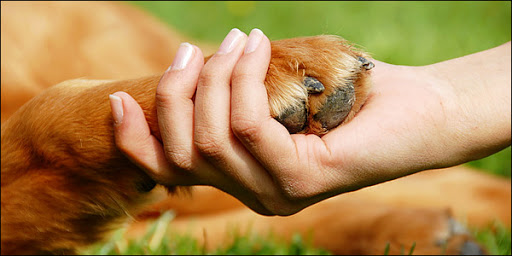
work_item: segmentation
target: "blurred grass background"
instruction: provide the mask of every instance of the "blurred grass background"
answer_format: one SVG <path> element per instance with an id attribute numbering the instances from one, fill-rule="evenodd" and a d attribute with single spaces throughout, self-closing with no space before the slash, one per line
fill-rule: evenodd
<path id="1" fill-rule="evenodd" d="M 223 2 L 212 1 L 174 2 L 158 2 L 145 1 L 133 3 L 152 13 L 168 24 L 194 39 L 220 43 L 229 30 L 236 27 L 247 33 L 253 28 L 260 28 L 271 40 L 301 36 L 324 34 L 334 34 L 339 35 L 365 48 L 377 59 L 395 64 L 410 65 L 424 65 L 461 56 L 493 47 L 510 40 L 510 2 L 477 1 L 469 2 L 460 1 L 454 2 L 421 1 L 415 2 L 358 1 L 352 2 L 318 1 L 291 2 L 287 1 L 247 1 L 239 2 L 235 1 Z"/>
<path id="2" fill-rule="evenodd" d="M 337 34 L 356 44 L 372 54 L 374 58 L 393 64 L 408 65 L 425 65 L 466 55 L 491 48 L 511 40 L 511 1 L 461 1 L 373 2 L 362 1 L 346 2 L 317 1 L 313 2 L 265 1 L 241 1 L 217 2 L 207 1 L 175 2 L 145 1 L 130 3 L 146 10 L 185 35 L 196 40 L 218 44 L 231 29 L 236 27 L 247 33 L 253 28 L 259 28 L 272 40 L 285 38 L 323 34 Z M 205 252 L 202 248 L 185 236 L 173 238 L 174 244 L 170 247 L 150 249 L 145 241 L 152 236 L 151 229 L 144 240 L 129 243 L 118 237 L 87 253 L 94 254 L 163 254 L 171 253 L 200 254 L 317 254 L 325 252 L 313 248 L 298 237 L 290 244 L 284 244 L 272 238 L 241 236 L 232 244 L 213 252 Z M 510 255 L 510 230 L 497 225 L 488 229 L 474 231 L 479 241 L 485 244 L 490 254 L 501 254 Z M 511 170 L 511 149 L 509 148 L 486 158 L 468 163 L 485 171 L 510 178 Z M 166 220 L 163 224 L 166 228 L 170 221 Z"/>

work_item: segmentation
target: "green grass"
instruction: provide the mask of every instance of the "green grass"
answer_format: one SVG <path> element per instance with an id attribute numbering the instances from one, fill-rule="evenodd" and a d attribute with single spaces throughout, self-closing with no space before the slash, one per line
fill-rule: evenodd
<path id="1" fill-rule="evenodd" d="M 416 244 L 417 243 L 413 242 L 407 254 L 408 255 L 413 255 Z M 383 255 L 389 255 L 390 245 L 389 241 L 385 246 Z M 402 245 L 400 249 L 400 255 L 406 255 L 405 253 L 405 249 L 403 245 Z"/>
<path id="2" fill-rule="evenodd" d="M 468 163 L 468 165 L 475 167 L 487 172 L 506 177 L 511 178 L 511 147 L 509 147 L 495 154 L 479 160 L 473 161 Z"/>
<path id="3" fill-rule="evenodd" d="M 255 1 L 235 2 L 157 2 L 145 1 L 131 3 L 148 11 L 182 33 L 196 40 L 219 43 L 231 28 L 236 27 L 247 33 L 253 28 L 261 28 L 270 39 L 277 39 L 322 34 L 334 34 L 339 35 L 355 43 L 372 54 L 374 58 L 390 63 L 405 65 L 425 65 L 469 54 L 497 46 L 511 40 L 511 2 L 482 1 L 478 2 L 358 2 L 259 2 Z M 233 243 L 208 253 L 196 241 L 184 234 L 171 234 L 154 238 L 154 234 L 172 228 L 172 220 L 170 228 L 161 223 L 172 218 L 166 215 L 163 221 L 156 222 L 145 237 L 136 241 L 128 241 L 122 237 L 122 230 L 118 231 L 110 241 L 90 250 L 87 254 L 267 254 L 317 254 L 326 252 L 312 247 L 300 237 L 295 237 L 291 243 L 287 244 L 272 236 L 264 237 L 253 235 L 238 235 Z M 488 228 L 474 231 L 478 240 L 484 244 L 491 254 L 510 254 L 510 230 L 496 224 Z M 468 163 L 485 171 L 510 178 L 511 172 L 511 147 L 486 158 Z"/>
<path id="4" fill-rule="evenodd" d="M 298 234 L 294 235 L 291 242 L 287 243 L 283 241 L 271 234 L 267 236 L 262 236 L 253 233 L 241 234 L 233 230 L 231 237 L 233 241 L 213 250 L 208 250 L 190 235 L 172 232 L 172 220 L 174 216 L 171 212 L 166 212 L 150 225 L 146 233 L 142 238 L 134 240 L 128 239 L 123 236 L 127 228 L 122 228 L 115 231 L 110 239 L 105 242 L 84 250 L 82 254 L 93 255 L 167 255 L 171 254 L 176 255 L 199 255 L 197 254 L 223 255 L 326 255 L 330 254 L 325 250 L 314 248 L 309 240 L 302 237 Z"/>
<path id="5" fill-rule="evenodd" d="M 336 34 L 362 46 L 380 60 L 396 64 L 411 65 L 423 65 L 457 57 L 493 47 L 510 40 L 511 29 L 510 14 L 511 2 L 430 2 L 426 1 L 414 2 L 334 2 L 330 1 L 298 2 L 259 2 L 255 1 L 237 2 L 157 2 L 145 1 L 135 3 L 192 38 L 219 43 L 232 27 L 236 27 L 248 33 L 254 27 L 262 29 L 270 39 L 276 39 L 323 34 Z"/>
<path id="6" fill-rule="evenodd" d="M 511 233 L 510 228 L 506 228 L 501 222 L 495 222 L 490 224 L 485 228 L 473 231 L 476 240 L 485 245 L 489 255 L 511 255 Z"/>
<path id="7" fill-rule="evenodd" d="M 328 251 L 312 246 L 310 239 L 304 238 L 297 234 L 294 235 L 291 242 L 287 243 L 276 237 L 272 233 L 267 236 L 261 236 L 253 233 L 241 234 L 233 230 L 232 237 L 233 241 L 213 250 L 208 250 L 196 240 L 187 234 L 172 232 L 172 220 L 174 216 L 172 212 L 168 211 L 161 216 L 149 226 L 145 235 L 141 238 L 135 240 L 127 239 L 124 235 L 126 228 L 121 228 L 115 231 L 108 241 L 86 249 L 82 253 L 88 255 L 206 255 L 204 254 L 214 255 L 330 255 Z M 498 221 L 490 224 L 485 228 L 471 230 L 476 240 L 485 246 L 489 255 L 511 255 L 511 231 Z M 406 251 L 402 246 L 402 255 L 411 255 L 414 253 L 415 243 L 413 243 L 410 249 Z M 389 255 L 389 242 L 383 249 L 383 255 Z"/>

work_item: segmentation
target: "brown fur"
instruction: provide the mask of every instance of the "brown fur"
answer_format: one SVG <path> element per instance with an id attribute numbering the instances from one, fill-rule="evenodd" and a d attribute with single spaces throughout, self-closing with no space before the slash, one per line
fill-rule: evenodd
<path id="1" fill-rule="evenodd" d="M 273 96 L 269 100 L 272 117 L 276 117 L 291 105 L 300 104 L 301 100 L 305 100 L 309 110 L 308 120 L 309 126 L 303 133 L 323 134 L 328 131 L 317 121 L 312 118 L 324 104 L 326 97 L 332 94 L 335 89 L 345 84 L 351 79 L 355 80 L 354 84 L 356 95 L 356 100 L 349 114 L 342 123 L 350 121 L 364 103 L 370 90 L 370 82 L 368 78 L 370 71 L 360 71 L 361 64 L 356 60 L 357 56 L 369 58 L 367 54 L 352 47 L 346 41 L 334 36 L 324 36 L 321 41 L 314 37 L 297 38 L 272 42 L 272 47 L 280 50 L 273 51 L 266 82 L 268 94 Z M 304 88 L 296 85 L 301 85 L 304 76 L 316 77 L 325 85 L 325 91 L 320 94 L 312 94 L 308 96 Z"/>
<path id="2" fill-rule="evenodd" d="M 179 213 L 176 225 L 185 226 L 191 213 L 201 216 L 203 226 L 207 228 L 210 239 L 221 239 L 229 235 L 217 236 L 212 234 L 225 230 L 226 224 L 238 215 L 242 223 L 254 218 L 256 230 L 278 229 L 282 236 L 289 237 L 292 231 L 304 232 L 308 229 L 315 228 L 315 243 L 337 253 L 377 253 L 384 248 L 385 242 L 394 237 L 396 244 L 417 241 L 417 252 L 437 253 L 441 248 L 431 242 L 438 240 L 451 241 L 448 252 L 457 252 L 467 235 L 449 235 L 447 207 L 451 207 L 455 217 L 467 216 L 469 224 L 482 225 L 497 217 L 510 226 L 510 207 L 510 181 L 499 181 L 485 174 L 474 176 L 468 171 L 417 174 L 406 178 L 327 200 L 289 217 L 264 217 L 256 215 L 228 196 L 215 190 L 198 190 L 193 198 L 172 196 L 151 207 L 141 209 L 139 205 L 149 197 L 159 195 L 159 188 L 148 194 L 153 182 L 122 155 L 114 145 L 108 95 L 119 90 L 127 91 L 141 104 L 153 133 L 158 136 L 154 103 L 154 90 L 162 71 L 166 69 L 183 38 L 142 12 L 124 4 L 101 2 L 61 3 L 57 2 L 38 2 L 26 3 L 2 2 L 2 47 L 1 88 L 2 92 L 1 171 L 1 254 L 71 253 L 100 239 L 128 215 L 135 216 L 141 211 L 147 214 L 173 208 Z M 340 52 L 353 53 L 347 50 L 318 53 L 313 46 L 323 45 L 323 49 L 337 49 L 340 39 L 320 37 L 315 39 L 295 39 L 273 42 L 272 62 L 267 79 L 268 94 L 286 99 L 271 105 L 275 115 L 283 104 L 293 104 L 292 81 L 298 81 L 305 75 L 321 77 L 328 90 L 339 83 L 330 80 L 337 71 L 333 67 L 350 67 L 352 58 L 340 58 L 348 63 L 337 63 Z M 331 61 L 322 67 L 320 61 L 309 58 L 315 54 L 326 57 Z M 322 100 L 310 97 L 309 105 L 313 113 Z M 462 189 L 450 190 L 437 197 L 435 186 Z M 408 185 L 412 177 L 417 177 L 419 183 L 411 194 Z M 356 96 L 363 100 L 367 91 L 363 86 Z M 79 77 L 94 79 L 116 79 L 114 81 L 77 79 L 61 82 Z M 291 44 L 302 46 L 295 52 L 286 47 Z M 92 20 L 85 10 L 94 10 L 96 16 Z M 206 196 L 216 196 L 218 200 L 203 200 Z M 456 176 L 443 183 L 448 174 Z M 475 192 L 479 197 L 466 199 Z M 356 111 L 363 101 L 353 107 Z M 404 231 L 404 223 L 411 223 Z M 360 79 L 368 79 L 363 73 Z M 364 80 L 359 85 L 368 85 Z"/>

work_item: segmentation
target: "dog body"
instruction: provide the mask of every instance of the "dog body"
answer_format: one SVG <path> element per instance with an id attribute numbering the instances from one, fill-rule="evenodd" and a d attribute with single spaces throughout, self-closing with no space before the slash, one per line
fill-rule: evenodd
<path id="1" fill-rule="evenodd" d="M 2 254 L 22 254 L 45 253 L 68 254 L 102 239 L 105 234 L 129 216 L 147 216 L 172 208 L 178 214 L 174 224 L 178 230 L 185 231 L 192 216 L 201 218 L 191 233 L 211 247 L 219 245 L 229 236 L 227 224 L 237 220 L 241 228 L 250 221 L 255 231 L 263 233 L 272 229 L 287 239 L 295 232 L 308 232 L 314 228 L 314 243 L 336 253 L 374 254 L 383 252 L 386 242 L 391 242 L 390 253 L 399 252 L 400 245 L 411 245 L 416 242 L 416 253 L 439 253 L 444 243 L 447 253 L 458 253 L 469 240 L 468 234 L 455 232 L 450 220 L 452 216 L 473 226 L 483 226 L 493 219 L 499 219 L 510 227 L 510 182 L 460 167 L 418 174 L 323 201 L 289 217 L 263 217 L 252 212 L 228 195 L 211 188 L 197 188 L 192 197 L 169 196 L 144 173 L 122 155 L 115 147 L 108 95 L 122 90 L 133 96 L 142 107 L 153 134 L 160 139 L 154 103 L 155 89 L 162 71 L 167 68 L 179 44 L 184 38 L 145 14 L 127 5 L 103 2 L 66 3 L 50 2 L 24 3 L 2 2 L 2 109 L 1 156 L 2 160 L 1 199 Z M 267 76 L 267 89 L 277 100 L 270 105 L 274 116 L 279 117 L 284 108 L 282 103 L 305 96 L 311 110 L 318 112 L 326 97 L 309 98 L 306 91 L 281 90 L 302 81 L 302 76 L 333 77 L 332 65 L 348 67 L 362 65 L 356 61 L 338 64 L 314 65 L 314 70 L 289 64 L 290 59 L 315 64 L 315 46 L 325 44 L 322 49 L 334 44 L 330 38 L 273 41 L 272 57 L 273 65 Z M 345 120 L 350 119 L 361 105 L 368 92 L 364 69 L 355 84 L 358 100 Z M 310 126 L 298 131 L 323 133 L 322 126 L 311 122 Z M 137 235 L 146 222 L 140 220 L 130 228 L 130 235 Z M 150 198 L 164 198 L 156 204 L 141 207 Z M 323 81 L 327 94 L 336 82 Z M 303 47 L 300 53 L 291 51 L 287 45 Z M 199 43 L 207 54 L 214 48 Z M 328 55 L 334 59 L 340 59 L 334 51 Z M 363 52 L 345 50 L 364 57 Z M 87 10 L 95 10 L 92 19 Z M 203 236 L 202 229 L 207 229 L 207 236 Z"/>

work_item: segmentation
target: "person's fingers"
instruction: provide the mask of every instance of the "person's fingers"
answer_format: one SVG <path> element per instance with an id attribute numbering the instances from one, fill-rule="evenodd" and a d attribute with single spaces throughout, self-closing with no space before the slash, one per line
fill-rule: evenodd
<path id="1" fill-rule="evenodd" d="M 229 139 L 230 129 L 229 123 L 230 109 L 230 82 L 232 71 L 242 53 L 247 36 L 238 29 L 232 29 L 225 38 L 218 50 L 208 61 L 205 65 L 201 73 L 199 78 L 195 101 L 194 132 L 194 141 L 200 152 L 206 156 L 215 158 L 220 157 L 219 154 L 224 154 L 222 148 L 226 148 L 228 145 L 219 145 L 219 143 L 224 144 L 230 143 Z"/>
<path id="2" fill-rule="evenodd" d="M 261 212 L 270 212 L 282 214 L 285 207 L 283 200 L 271 177 L 232 134 L 230 126 L 230 106 L 231 100 L 230 85 L 232 77 L 232 72 L 244 50 L 246 35 L 234 28 L 226 37 L 217 53 L 212 56 L 205 65 L 200 76 L 195 99 L 194 142 L 200 154 L 216 167 L 218 175 L 209 179 L 212 183 L 226 191 L 234 194 L 242 201 Z M 204 176 L 210 171 L 198 170 L 197 176 Z M 258 65 L 267 65 L 259 69 L 264 70 L 268 69 L 268 61 L 264 63 Z M 291 212 L 286 209 L 286 213 Z"/>
<path id="3" fill-rule="evenodd" d="M 165 155 L 170 163 L 178 168 L 190 171 L 194 170 L 200 161 L 196 161 L 198 157 L 197 153 L 194 149 L 193 140 L 193 129 L 194 107 L 193 99 L 199 75 L 204 64 L 203 54 L 199 48 L 188 43 L 182 43 L 172 64 L 168 70 L 163 74 L 156 91 L 156 105 L 160 131 L 164 145 Z"/>
<path id="4" fill-rule="evenodd" d="M 255 194 L 262 195 L 261 190 L 268 189 L 271 181 L 264 171 L 231 133 L 230 124 L 230 87 L 232 71 L 243 52 L 247 36 L 238 29 L 232 29 L 216 52 L 205 65 L 200 76 L 195 101 L 194 138 L 195 144 L 200 153 L 221 170 L 224 175 L 217 177 L 223 179 L 212 181 L 227 186 L 241 186 Z M 259 183 L 265 182 L 266 186 Z M 262 173 L 267 177 L 261 177 Z M 232 185 L 226 184 L 231 181 Z"/>
<path id="5" fill-rule="evenodd" d="M 182 175 L 171 168 L 166 159 L 160 142 L 152 135 L 141 108 L 139 105 L 131 96 L 124 92 L 117 92 L 109 95 L 114 123 L 114 127 L 115 141 L 117 146 L 128 158 L 142 169 L 153 179 L 158 183 L 170 186 L 185 182 L 188 178 Z"/>
<path id="6" fill-rule="evenodd" d="M 300 197 L 304 198 L 313 196 L 319 193 L 320 183 L 314 179 L 323 178 L 322 170 L 316 161 L 318 157 L 328 157 L 328 150 L 318 136 L 298 134 L 291 136 L 285 127 L 271 117 L 264 82 L 268 64 L 270 60 L 270 43 L 267 37 L 259 30 L 255 29 L 251 33 L 244 54 L 233 71 L 232 86 L 231 124 L 233 132 L 246 147 L 270 173 L 283 191 L 291 199 Z"/>
<path id="7" fill-rule="evenodd" d="M 249 144 L 249 149 L 258 149 L 261 145 L 269 143 L 276 146 L 275 136 L 285 139 L 285 145 L 290 145 L 289 133 L 286 129 L 270 116 L 267 94 L 264 84 L 267 68 L 270 61 L 270 43 L 267 37 L 258 29 L 255 29 L 251 32 L 249 41 L 246 46 L 244 56 L 241 58 L 233 72 L 232 83 L 232 97 L 231 122 L 233 131 L 244 144 Z M 265 138 L 266 134 L 261 134 L 266 130 L 273 130 L 272 134 L 272 138 Z M 253 152 L 259 155 L 266 152 Z M 285 156 L 288 158 L 296 156 Z"/>
<path id="8" fill-rule="evenodd" d="M 293 143 L 287 130 L 270 116 L 267 94 L 264 83 L 268 65 L 270 61 L 270 42 L 266 36 L 258 29 L 254 29 L 250 34 L 250 38 L 246 46 L 244 56 L 241 58 L 233 72 L 232 83 L 232 95 L 231 124 L 234 133 L 248 148 L 257 157 L 264 162 L 269 158 L 277 158 L 281 155 L 283 159 L 292 159 L 293 162 L 296 157 L 295 154 L 285 156 L 281 154 L 291 150 L 270 152 L 265 149 L 268 147 L 276 148 L 278 144 L 280 148 L 293 146 Z"/>

